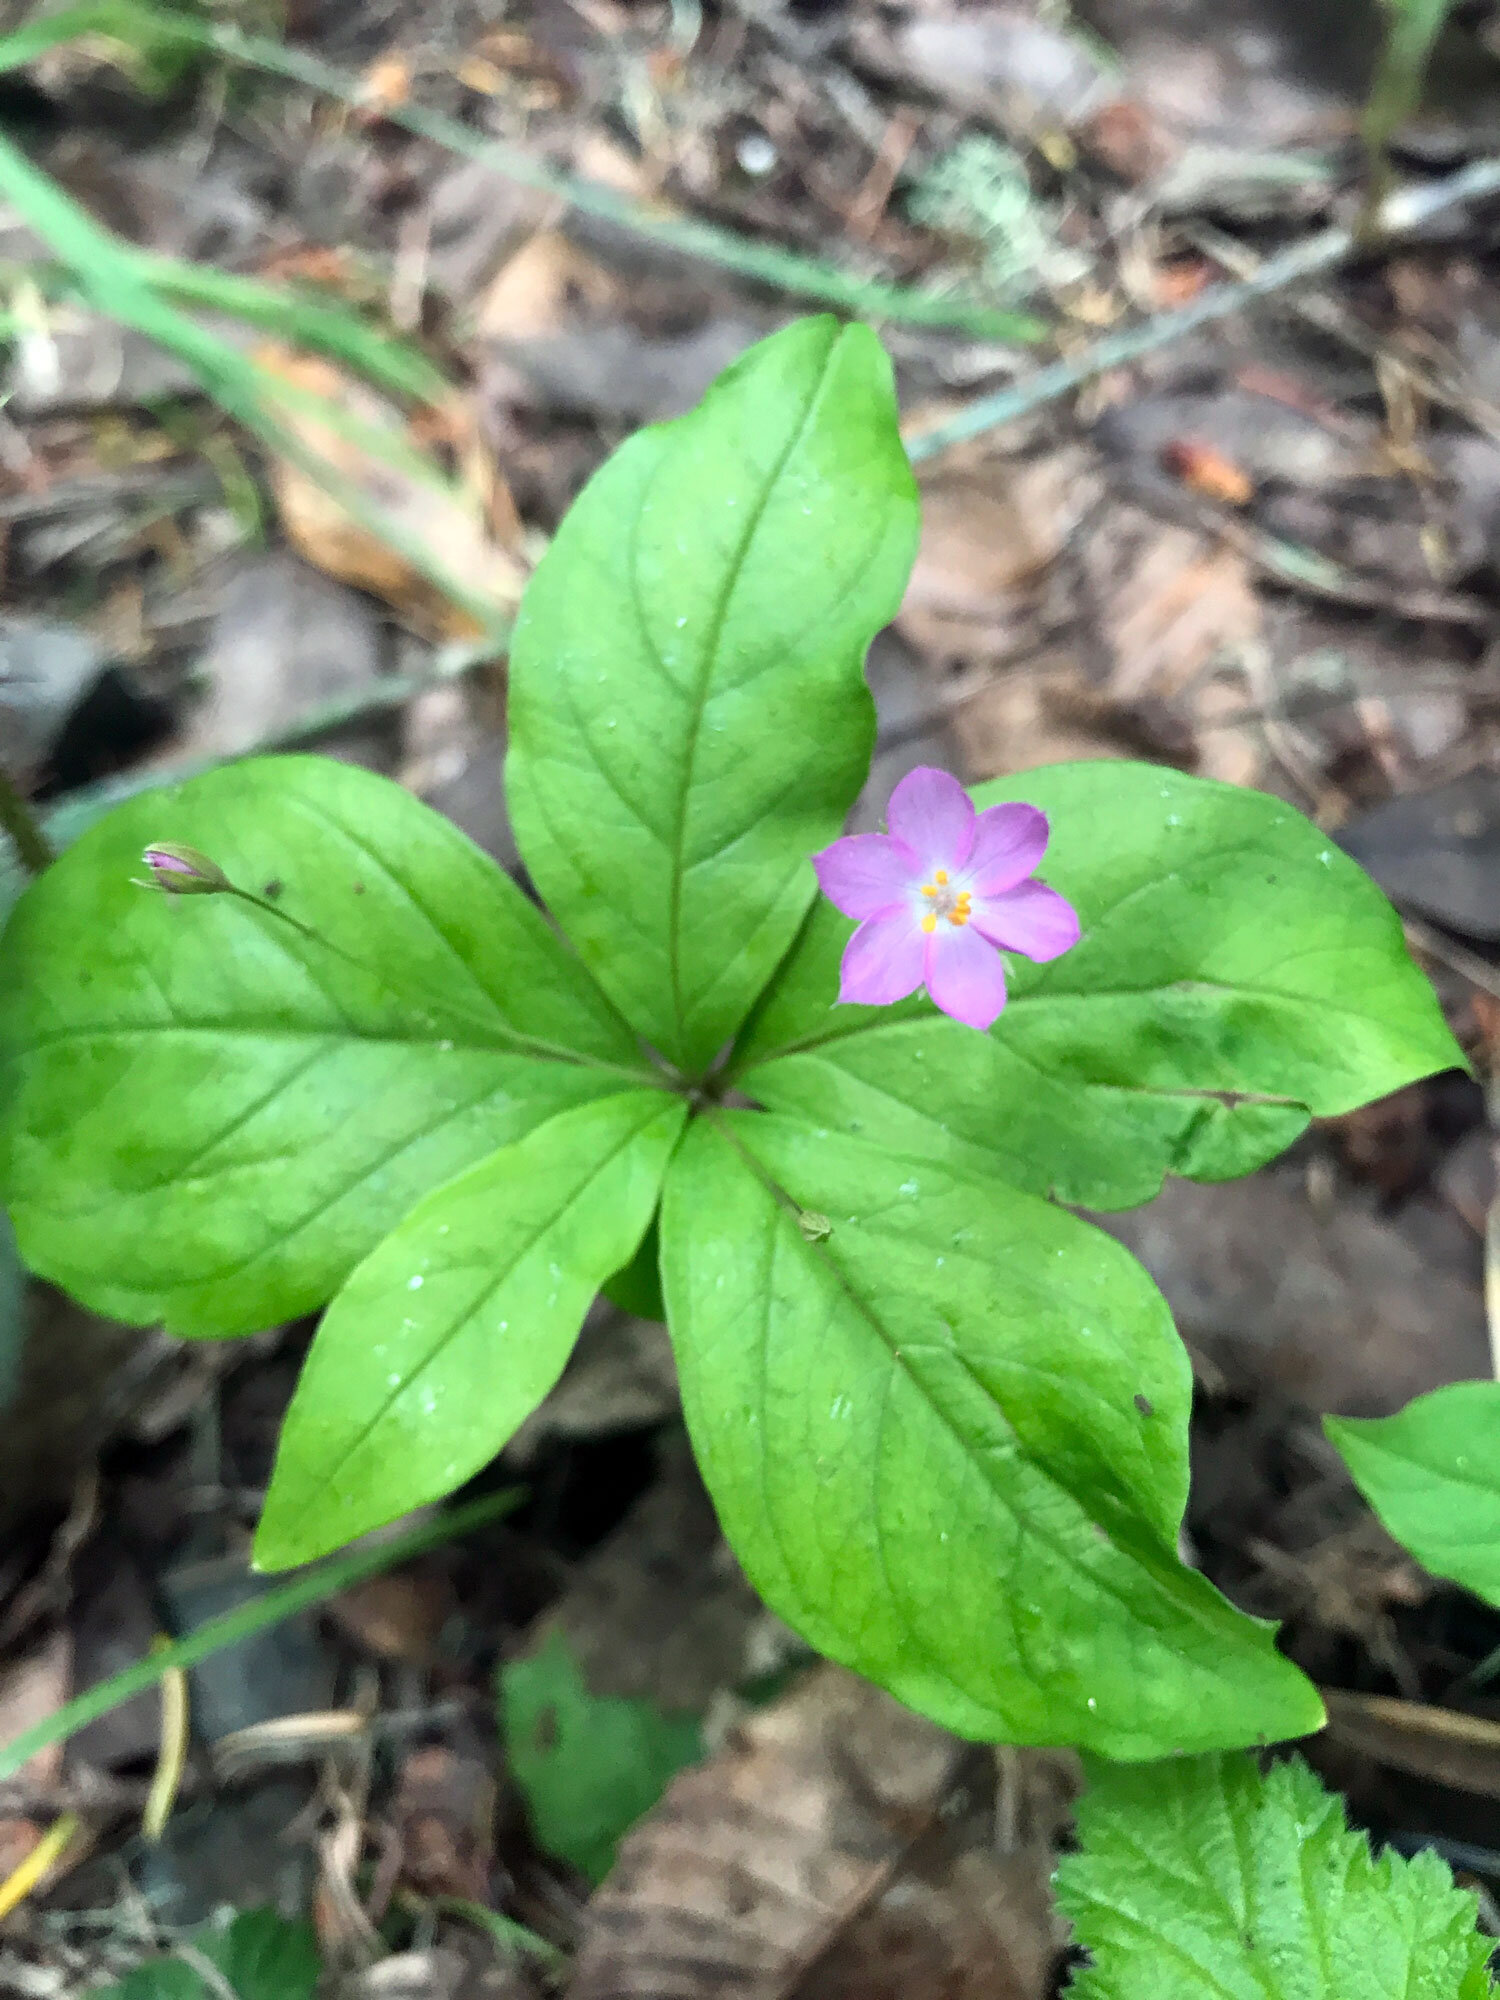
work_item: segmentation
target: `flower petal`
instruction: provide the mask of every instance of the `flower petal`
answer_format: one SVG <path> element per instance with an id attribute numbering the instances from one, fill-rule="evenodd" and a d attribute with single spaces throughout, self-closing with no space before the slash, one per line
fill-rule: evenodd
<path id="1" fill-rule="evenodd" d="M 1040 963 L 1055 959 L 1078 942 L 1081 927 L 1076 912 L 1063 896 L 1035 879 L 1022 882 L 1001 894 L 975 898 L 971 923 L 994 944 L 1018 952 Z"/>
<path id="2" fill-rule="evenodd" d="M 890 833 L 916 851 L 922 868 L 943 867 L 955 872 L 966 865 L 973 844 L 975 811 L 962 785 L 952 775 L 935 767 L 915 768 L 894 788 L 886 814 Z"/>
<path id="3" fill-rule="evenodd" d="M 908 908 L 891 909 L 860 925 L 845 950 L 841 964 L 839 1001 L 870 1005 L 887 1005 L 906 997 L 923 983 L 925 938 L 919 922 Z"/>
<path id="4" fill-rule="evenodd" d="M 980 1030 L 988 1029 L 1001 1012 L 1006 1002 L 1005 972 L 999 954 L 970 923 L 959 927 L 943 924 L 927 940 L 925 984 L 936 1007 L 961 1023 Z"/>
<path id="5" fill-rule="evenodd" d="M 812 857 L 821 890 L 844 915 L 865 920 L 894 904 L 920 885 L 922 861 L 904 841 L 882 834 L 862 834 L 839 839 Z"/>
<path id="6" fill-rule="evenodd" d="M 1049 824 L 1045 813 L 1033 806 L 1021 803 L 1008 803 L 987 808 L 976 817 L 974 845 L 966 866 L 976 894 L 989 895 L 1008 890 L 1032 874 L 1043 858 L 1049 840 Z"/>

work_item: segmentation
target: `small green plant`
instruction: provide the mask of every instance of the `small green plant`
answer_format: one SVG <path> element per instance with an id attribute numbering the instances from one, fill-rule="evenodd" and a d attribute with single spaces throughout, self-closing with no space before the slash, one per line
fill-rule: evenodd
<path id="1" fill-rule="evenodd" d="M 1325 1429 L 1348 1465 L 1356 1483 L 1387 1529 L 1433 1574 L 1455 1582 L 1500 1609 L 1500 1381 L 1474 1381 L 1450 1385 L 1413 1400 L 1403 1411 L 1387 1419 L 1325 1419 Z"/>
<path id="2" fill-rule="evenodd" d="M 226 1924 L 206 1924 L 181 1942 L 175 1951 L 143 1964 L 115 1986 L 96 1990 L 89 2000 L 220 2000 L 227 1991 L 240 2000 L 314 2000 L 322 1968 L 314 1934 L 306 1923 L 285 1921 L 272 1909 L 239 1912 Z"/>
<path id="3" fill-rule="evenodd" d="M 1476 1932 L 1477 1898 L 1455 1887 L 1446 1864 L 1429 1852 L 1407 1861 L 1389 1852 L 1373 1858 L 1366 1837 L 1348 1830 L 1340 1805 L 1301 1760 L 1279 1762 L 1263 1775 L 1249 1756 L 1231 1755 L 1145 1768 L 1094 1766 L 1078 1814 L 1079 1853 L 1063 1862 L 1057 1880 L 1059 1900 L 1093 1962 L 1067 1989 L 1068 2000 L 1489 2000 L 1491 1942 Z"/>
<path id="4" fill-rule="evenodd" d="M 530 586 L 512 644 L 508 795 L 538 906 L 451 826 L 385 779 L 316 758 L 256 759 L 129 802 L 103 818 L 25 891 L 0 939 L 0 1183 L 26 1263 L 104 1313 L 202 1338 L 243 1333 L 327 1306 L 286 1421 L 255 1547 L 264 1568 L 301 1564 L 457 1487 L 491 1460 L 559 1377 L 593 1296 L 612 1288 L 667 1316 L 691 1439 L 727 1536 L 768 1603 L 813 1644 L 964 1735 L 1144 1760 L 1294 1738 L 1321 1726 L 1318 1691 L 1177 1552 L 1188 1478 L 1189 1364 L 1145 1270 L 1064 1204 L 1117 1210 L 1151 1199 L 1167 1174 L 1226 1180 L 1272 1159 L 1308 1125 L 1463 1060 L 1379 890 L 1312 825 L 1279 800 L 1138 763 L 1067 764 L 978 788 L 920 769 L 895 790 L 886 832 L 839 838 L 874 744 L 864 651 L 900 603 L 919 515 L 885 357 L 868 328 L 802 320 L 747 354 L 691 415 L 628 440 L 576 502 Z M 1225 1991 L 1322 1994 L 1309 1983 Z"/>
<path id="5" fill-rule="evenodd" d="M 1370 176 L 1366 212 L 1369 221 L 1391 187 L 1389 150 L 1392 140 L 1418 109 L 1431 55 L 1453 6 L 1453 0 L 1380 0 L 1387 20 L 1384 40 L 1365 109 L 1362 128 Z"/>
<path id="6" fill-rule="evenodd" d="M 688 417 L 631 439 L 576 503 L 530 588 L 512 651 L 510 803 L 524 858 L 560 932 L 447 823 L 379 777 L 318 759 L 255 760 L 125 804 L 89 832 L 21 898 L 0 944 L 0 1179 L 26 1260 L 103 1312 L 201 1337 L 245 1332 L 331 1303 L 288 1416 L 256 1548 L 268 1568 L 305 1561 L 458 1485 L 491 1458 L 559 1376 L 588 1305 L 652 1233 L 691 1434 L 728 1534 L 768 1600 L 816 1644 L 961 1731 L 1142 1757 L 1296 1734 L 1320 1722 L 1314 1689 L 1175 1552 L 1185 1493 L 1189 1369 L 1159 1294 L 1124 1250 L 1047 1198 L 1110 1209 L 1148 1200 L 1168 1172 L 1223 1179 L 1274 1156 L 1307 1124 L 1461 1059 L 1383 897 L 1317 830 L 1279 801 L 1138 764 L 1069 765 L 965 793 L 939 773 L 906 781 L 888 835 L 829 845 L 865 777 L 874 726 L 862 655 L 900 600 L 918 523 L 884 356 L 867 330 L 816 319 L 761 344 Z M 206 857 L 192 896 L 134 887 L 146 852 Z"/>
<path id="7" fill-rule="evenodd" d="M 537 1653 L 502 1666 L 499 1684 L 499 1709 L 509 1769 L 526 1799 L 533 1830 L 542 1849 L 567 1861 L 596 1884 L 610 1871 L 620 1839 L 635 1821 L 656 1804 L 672 1777 L 704 1756 L 701 1728 L 693 1716 L 665 1714 L 647 1700 L 592 1695 L 562 1633 L 554 1631 Z"/>

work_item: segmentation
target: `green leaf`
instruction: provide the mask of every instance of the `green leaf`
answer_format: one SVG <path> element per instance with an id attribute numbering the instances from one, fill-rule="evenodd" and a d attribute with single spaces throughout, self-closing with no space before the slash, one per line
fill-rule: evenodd
<path id="1" fill-rule="evenodd" d="M 322 1319 L 283 1427 L 276 1464 L 255 1545 L 257 1566 L 274 1570 L 310 1559 L 451 1490 L 491 1460 L 557 1381 L 598 1286 L 634 1253 L 656 1206 L 666 1164 L 687 1115 L 687 1105 L 658 1091 L 633 1091 L 564 1112 L 432 1194 L 359 1266 Z"/>
<path id="2" fill-rule="evenodd" d="M 702 1732 L 695 1718 L 663 1714 L 649 1702 L 591 1695 L 563 1635 L 555 1630 L 538 1653 L 502 1666 L 500 1677 L 501 1720 L 509 1765 L 525 1797 L 535 1837 L 543 1849 L 569 1863 L 597 1884 L 610 1870 L 622 1835 L 657 1803 L 674 1775 L 703 1756 Z"/>
<path id="3" fill-rule="evenodd" d="M 0 1182 L 26 1262 L 106 1315 L 195 1335 L 246 1332 L 316 1308 L 420 1196 L 563 1108 L 646 1079 L 631 1035 L 522 893 L 452 825 L 386 780 L 334 761 L 280 757 L 239 764 L 124 804 L 95 826 L 25 893 L 0 941 Z M 225 894 L 176 899 L 134 886 L 144 846 L 162 839 L 201 848 L 240 889 L 271 898 L 272 912 Z"/>
<path id="4" fill-rule="evenodd" d="M 1056 1879 L 1059 1902 L 1095 1961 L 1067 1989 L 1067 2000 L 1356 2000 L 1486 2000 L 1493 1990 L 1486 1968 L 1493 1941 L 1476 1934 L 1477 1898 L 1456 1888 L 1446 1865 L 1429 1852 L 1407 1861 L 1387 1851 L 1373 1859 L 1365 1835 L 1347 1830 L 1341 1805 L 1299 1759 L 1278 1763 L 1264 1777 L 1248 1756 L 1207 1757 L 1141 1768 L 1094 1766 L 1078 1811 L 1079 1853 L 1062 1860 Z"/>
<path id="5" fill-rule="evenodd" d="M 1076 905 L 1084 927 L 1080 945 L 1046 967 L 1009 955 L 1011 1001 L 987 1036 L 940 1016 L 923 997 L 886 1009 L 835 1005 L 838 959 L 853 926 L 824 901 L 814 913 L 748 1033 L 736 1065 L 744 1089 L 766 1104 L 927 1157 L 997 1170 L 1024 1188 L 1103 1210 L 1151 1200 L 1167 1173 L 1214 1181 L 1246 1173 L 1289 1145 L 1313 1115 L 1334 1115 L 1465 1059 L 1445 1025 L 1429 983 L 1409 959 L 1396 915 L 1371 880 L 1294 809 L 1267 795 L 1142 764 L 1102 761 L 1036 769 L 975 791 L 979 806 L 1024 799 L 1049 813 L 1053 837 L 1040 873 Z"/>
<path id="6" fill-rule="evenodd" d="M 725 1531 L 759 1591 L 811 1643 L 962 1734 L 1017 1743 L 1083 1744 L 1126 1758 L 1300 1734 L 1321 1724 L 1317 1693 L 1272 1647 L 1270 1630 L 1239 1614 L 1174 1554 L 1185 1493 L 1189 1368 L 1159 1293 L 1128 1253 L 1091 1226 L 1003 1183 L 904 1158 L 766 1114 L 729 1114 L 693 1128 L 669 1171 L 662 1218 L 664 1283 L 688 1426 Z M 827 1234 L 802 1227 L 807 1210 L 828 1219 Z"/>
<path id="7" fill-rule="evenodd" d="M 270 1908 L 245 1912 L 235 1917 L 221 1941 L 205 1942 L 203 1948 L 220 1969 L 240 2000 L 313 2000 L 321 1969 L 314 1932 L 308 1923 L 287 1921 Z"/>
<path id="8" fill-rule="evenodd" d="M 641 1319 L 663 1321 L 666 1317 L 659 1270 L 660 1240 L 658 1222 L 654 1218 L 633 1258 L 602 1285 L 601 1290 L 613 1304 Z"/>
<path id="9" fill-rule="evenodd" d="M 1391 179 L 1389 148 L 1394 138 L 1420 107 L 1428 65 L 1439 36 L 1452 9 L 1453 0 L 1384 0 L 1386 26 L 1382 51 L 1371 85 L 1361 124 L 1371 170 L 1370 203 L 1376 203 L 1388 192 Z"/>
<path id="10" fill-rule="evenodd" d="M 25 1275 L 18 1256 L 13 1231 L 4 1210 L 0 1208 L 0 1413 L 4 1410 L 12 1395 L 19 1375 L 25 1331 L 24 1318 L 26 1299 Z"/>
<path id="11" fill-rule="evenodd" d="M 723 376 L 693 414 L 638 434 L 617 451 L 570 511 L 526 594 L 511 650 L 509 796 L 521 852 L 547 901 L 621 1011 L 653 1043 L 690 1070 L 701 1069 L 736 1029 L 793 937 L 816 889 L 809 854 L 835 836 L 865 777 L 875 727 L 862 656 L 900 602 L 917 535 L 917 493 L 898 433 L 889 364 L 870 329 L 823 317 L 801 321 L 754 349 Z"/>
<path id="12" fill-rule="evenodd" d="M 188 1940 L 195 1954 L 209 1962 L 238 2000 L 313 2000 L 322 1971 L 314 1933 L 308 1923 L 287 1921 L 270 1908 L 238 1913 L 225 1929 L 213 1924 L 197 1930 Z M 139 1967 L 119 1984 L 96 1992 L 92 2000 L 220 2000 L 224 1986 L 212 1987 L 187 1957 L 165 1957 Z"/>
<path id="13" fill-rule="evenodd" d="M 1347 1463 L 1354 1480 L 1388 1531 L 1433 1574 L 1454 1581 L 1500 1609 L 1500 1381 L 1459 1382 L 1418 1397 L 1392 1418 L 1363 1420 L 1326 1417 L 1325 1430 Z"/>

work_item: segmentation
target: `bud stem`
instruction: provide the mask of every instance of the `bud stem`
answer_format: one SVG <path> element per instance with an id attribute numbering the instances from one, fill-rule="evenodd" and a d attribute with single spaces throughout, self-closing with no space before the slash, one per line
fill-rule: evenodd
<path id="1" fill-rule="evenodd" d="M 230 883 L 227 889 L 227 893 L 288 925 L 304 937 L 329 949 L 339 951 L 339 947 L 335 946 L 318 932 L 271 901 Z M 340 952 L 341 957 L 348 955 Z"/>

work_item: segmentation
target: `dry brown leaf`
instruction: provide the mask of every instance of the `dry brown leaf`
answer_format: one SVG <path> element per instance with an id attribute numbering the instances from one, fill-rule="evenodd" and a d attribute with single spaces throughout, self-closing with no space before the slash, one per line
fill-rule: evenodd
<path id="1" fill-rule="evenodd" d="M 1133 700 L 1149 693 L 1168 698 L 1179 695 L 1218 657 L 1232 654 L 1259 636 L 1262 618 L 1245 557 L 1194 530 L 1162 522 L 1141 510 L 1125 507 L 1112 509 L 1108 527 L 1091 537 L 1084 553 L 1084 569 L 1093 601 L 1095 629 L 1107 655 L 1109 689 L 1118 700 Z"/>
<path id="2" fill-rule="evenodd" d="M 591 123 L 575 139 L 572 152 L 572 166 L 581 177 L 625 195 L 644 200 L 658 198 L 657 185 L 661 170 L 649 157 L 628 151 L 597 124 Z"/>
<path id="3" fill-rule="evenodd" d="M 1461 1221 L 1414 1203 L 1387 1214 L 1372 1193 L 1349 1190 L 1330 1203 L 1295 1169 L 1281 1167 L 1232 1183 L 1205 1185 L 1170 1178 L 1155 1201 L 1133 1211 L 1095 1218 L 1140 1258 L 1166 1297 L 1184 1339 L 1239 1391 L 1272 1392 L 1308 1408 L 1354 1415 L 1388 1414 L 1419 1393 L 1488 1373 L 1488 1350 L 1477 1246 Z"/>
<path id="4" fill-rule="evenodd" d="M 965 773 L 978 780 L 1036 768 L 1049 763 L 1129 755 L 1131 749 L 1111 727 L 1076 659 L 1062 652 L 1037 660 L 1030 660 L 987 681 L 954 711 L 952 727 Z"/>
<path id="5" fill-rule="evenodd" d="M 7 1880 L 31 1855 L 44 1837 L 45 1828 L 32 1819 L 22 1816 L 0 1817 L 0 1882 Z"/>
<path id="6" fill-rule="evenodd" d="M 994 455 L 932 474 L 923 483 L 923 524 L 919 550 L 897 624 L 904 638 L 933 666 L 997 664 L 1023 646 L 1035 621 L 1040 593 L 1048 572 L 1098 494 L 1100 485 L 1087 452 L 1066 446 L 1047 455 L 1020 461 Z"/>
<path id="7" fill-rule="evenodd" d="M 1329 1738 L 1381 1763 L 1448 1787 L 1500 1800 L 1500 1721 L 1389 1697 L 1325 1690 Z"/>
<path id="8" fill-rule="evenodd" d="M 569 2000 L 702 2000 L 731 1992 L 740 2000 L 899 1995 L 905 2000 L 1041 2000 L 1054 1950 L 1045 1888 L 1051 1854 L 1038 1842 L 1004 1856 L 994 1853 L 994 1789 L 987 1756 L 906 1710 L 877 1688 L 827 1664 L 740 1728 L 717 1757 L 677 1778 L 658 1807 L 624 1839 L 615 1868 L 587 1906 Z M 965 1848 L 958 1829 L 967 1823 L 979 1840 Z"/>
<path id="9" fill-rule="evenodd" d="M 60 1626 L 37 1648 L 13 1664 L 0 1678 L 0 1742 L 9 1742 L 53 1714 L 68 1698 L 72 1664 L 72 1649 L 68 1632 Z M 16 1774 L 21 1782 L 39 1787 L 52 1784 L 61 1773 L 64 1747 L 60 1742 L 36 1753 Z"/>
<path id="10" fill-rule="evenodd" d="M 619 281 L 559 231 L 539 230 L 508 259 L 485 290 L 475 309 L 475 331 L 483 339 L 521 341 L 545 338 L 574 321 L 581 307 L 607 311 L 619 296 Z"/>
<path id="11" fill-rule="evenodd" d="M 438 1656 L 441 1630 L 456 1608 L 453 1590 L 447 1577 L 432 1569 L 408 1568 L 367 1579 L 338 1594 L 325 1608 L 325 1612 L 363 1648 L 378 1658 L 428 1668 Z"/>
<path id="12" fill-rule="evenodd" d="M 358 429 L 390 439 L 397 452 L 390 460 L 345 428 L 293 406 L 282 417 L 300 441 L 366 495 L 371 506 L 432 552 L 434 562 L 501 618 L 513 614 L 527 579 L 520 553 L 496 539 L 494 521 L 515 518 L 498 471 L 479 448 L 461 409 L 442 413 L 444 433 L 463 438 L 466 478 L 461 485 L 444 480 L 435 464 L 431 481 L 409 466 L 416 437 L 389 403 L 326 360 L 272 345 L 261 348 L 255 357 L 262 367 L 299 392 L 325 399 Z M 359 522 L 307 472 L 283 459 L 271 461 L 273 493 L 288 539 L 305 559 L 341 581 L 377 595 L 424 634 L 443 641 L 479 638 L 482 629 L 475 615 L 459 606 L 404 556 Z"/>
<path id="13" fill-rule="evenodd" d="M 362 112 L 367 116 L 380 114 L 403 105 L 410 99 L 412 85 L 412 72 L 410 58 L 398 52 L 392 52 L 378 59 L 364 72 L 359 85 L 359 99 Z"/>
<path id="14" fill-rule="evenodd" d="M 464 1753 L 445 1745 L 431 1744 L 412 1750 L 402 1763 L 389 1815 L 397 1831 L 401 1880 L 425 1898 L 456 1898 L 484 1905 L 489 1900 L 496 1790 L 485 1758 L 476 1750 Z"/>
<path id="15" fill-rule="evenodd" d="M 726 1548 L 714 1510 L 685 1439 L 663 1450 L 656 1478 L 617 1528 L 573 1567 L 567 1590 L 528 1634 L 528 1648 L 546 1644 L 550 1632 L 560 1631 L 592 1694 L 648 1700 L 664 1712 L 701 1715 L 734 1707 L 732 1691 L 785 1665 L 796 1643 L 764 1607 Z"/>

